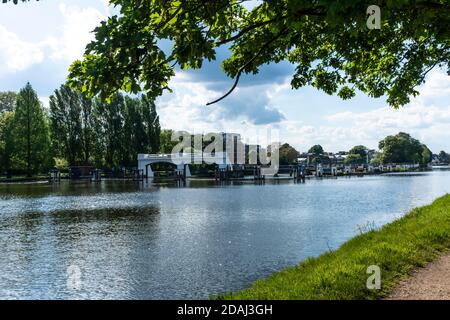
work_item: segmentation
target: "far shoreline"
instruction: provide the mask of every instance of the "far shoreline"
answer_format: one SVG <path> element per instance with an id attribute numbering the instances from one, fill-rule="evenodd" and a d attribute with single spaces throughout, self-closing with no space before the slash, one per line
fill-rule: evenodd
<path id="1" fill-rule="evenodd" d="M 328 175 L 319 176 L 313 175 L 309 175 L 305 176 L 305 180 L 323 180 L 345 178 L 350 178 L 354 177 L 361 178 L 368 176 L 401 176 L 403 175 L 408 176 L 419 175 L 434 171 L 436 172 L 450 170 L 450 166 L 433 166 L 432 168 L 426 169 L 406 171 L 378 172 L 352 173 L 348 174 Z M 50 181 L 49 177 L 39 176 L 41 177 L 33 177 L 29 178 L 23 177 L 12 178 L 10 179 L 0 178 L 0 185 L 31 185 L 36 184 L 40 185 L 47 184 L 51 185 L 56 183 Z M 250 178 L 230 178 L 229 180 L 217 182 L 219 185 L 225 182 L 253 182 L 256 184 L 261 184 L 261 180 L 254 180 Z M 296 180 L 291 177 L 284 175 L 278 176 L 267 176 L 262 181 L 285 181 Z M 214 177 L 192 176 L 187 181 L 212 182 L 216 181 Z M 156 181 L 166 183 L 174 181 L 174 183 L 178 180 L 167 178 L 144 178 L 143 181 Z M 93 182 L 89 179 L 70 179 L 67 177 L 62 177 L 60 181 L 77 182 Z M 129 179 L 115 178 L 102 178 L 102 181 L 134 181 Z"/>

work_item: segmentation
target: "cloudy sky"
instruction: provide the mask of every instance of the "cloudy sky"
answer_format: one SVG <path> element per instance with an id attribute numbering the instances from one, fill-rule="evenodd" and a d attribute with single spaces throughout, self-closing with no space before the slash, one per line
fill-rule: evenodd
<path id="1" fill-rule="evenodd" d="M 174 92 L 165 94 L 157 100 L 157 105 L 163 127 L 200 133 L 214 131 L 238 132 L 250 138 L 256 132 L 263 136 L 268 128 L 278 135 L 280 140 L 289 142 L 301 151 L 306 151 L 312 144 L 322 144 L 327 151 L 345 150 L 357 144 L 363 144 L 371 148 L 376 148 L 379 140 L 388 135 L 402 131 L 410 133 L 428 145 L 435 152 L 442 150 L 450 151 L 450 78 L 442 70 L 435 70 L 429 74 L 426 84 L 419 89 L 421 95 L 401 110 L 394 110 L 387 106 L 385 99 L 371 99 L 362 94 L 349 101 L 343 101 L 334 96 L 329 96 L 312 88 L 291 89 L 289 83 L 294 67 L 286 63 L 275 64 L 264 67 L 259 75 L 245 77 L 234 94 L 219 104 L 206 107 L 206 103 L 220 96 L 229 89 L 233 81 L 222 74 L 219 62 L 207 64 L 201 71 L 178 72 L 170 85 Z M 65 81 L 68 67 L 73 60 L 81 57 L 85 46 L 92 38 L 91 30 L 111 13 L 106 0 L 47 0 L 25 4 L 0 4 L 0 91 L 19 90 L 29 80 L 45 104 L 48 105 L 48 96 Z M 219 60 L 228 54 L 225 49 L 218 53 Z"/>

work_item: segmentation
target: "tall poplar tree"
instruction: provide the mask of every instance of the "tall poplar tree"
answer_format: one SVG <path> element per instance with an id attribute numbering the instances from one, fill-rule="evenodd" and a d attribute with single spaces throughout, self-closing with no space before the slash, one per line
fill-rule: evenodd
<path id="1" fill-rule="evenodd" d="M 146 138 L 147 136 L 146 144 L 147 148 L 144 152 L 151 153 L 158 153 L 160 150 L 160 141 L 161 129 L 159 119 L 159 117 L 157 113 L 155 104 L 153 99 L 152 99 L 147 96 L 143 96 L 141 100 L 142 107 L 143 113 L 143 117 L 146 130 Z"/>
<path id="2" fill-rule="evenodd" d="M 11 160 L 13 143 L 12 140 L 12 126 L 13 112 L 2 112 L 0 115 L 0 173 L 6 172 L 8 177 L 11 173 L 10 171 L 11 167 Z"/>
<path id="3" fill-rule="evenodd" d="M 17 93 L 9 91 L 7 92 L 0 92 L 0 112 L 3 112 L 14 111 L 16 103 L 17 97 Z"/>
<path id="4" fill-rule="evenodd" d="M 27 83 L 25 87 L 21 89 L 18 95 L 15 112 L 13 118 L 12 133 L 14 142 L 13 149 L 14 162 L 24 166 L 19 169 L 24 169 L 29 177 L 36 173 L 41 172 L 49 167 L 51 159 L 50 154 L 50 144 L 49 127 L 45 116 L 45 112 L 36 92 L 33 89 L 30 83 Z"/>
<path id="5" fill-rule="evenodd" d="M 81 112 L 82 108 L 79 94 L 67 87 L 63 85 L 50 97 L 50 119 L 52 135 L 52 144 L 55 150 L 55 156 L 61 157 L 66 159 L 69 165 L 74 165 L 79 158 L 81 153 L 82 143 L 82 131 Z"/>
<path id="6" fill-rule="evenodd" d="M 94 142 L 94 129 L 95 123 L 94 115 L 92 111 L 92 100 L 85 97 L 80 92 L 71 89 L 63 84 L 50 98 L 50 116 L 52 143 L 55 149 L 55 156 L 66 159 L 70 166 L 79 163 L 89 164 Z"/>

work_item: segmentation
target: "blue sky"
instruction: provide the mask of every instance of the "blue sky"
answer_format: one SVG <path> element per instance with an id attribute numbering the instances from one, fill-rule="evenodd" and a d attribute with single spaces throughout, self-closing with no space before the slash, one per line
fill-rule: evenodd
<path id="1" fill-rule="evenodd" d="M 435 70 L 429 74 L 426 84 L 419 89 L 421 95 L 404 108 L 396 111 L 388 107 L 384 99 L 371 99 L 362 94 L 347 102 L 308 87 L 293 91 L 288 83 L 295 67 L 286 63 L 274 64 L 263 67 L 259 75 L 244 77 L 234 94 L 219 104 L 206 107 L 205 103 L 221 96 L 234 82 L 223 74 L 220 68 L 220 60 L 228 56 L 228 51 L 222 48 L 218 54 L 219 61 L 206 64 L 202 70 L 178 72 L 170 85 L 175 92 L 165 94 L 156 101 L 163 127 L 197 132 L 221 131 L 238 132 L 248 138 L 270 129 L 277 132 L 280 140 L 289 142 L 301 151 L 307 150 L 311 145 L 319 143 L 328 151 L 344 150 L 358 144 L 363 144 L 371 148 L 376 148 L 379 140 L 388 135 L 403 131 L 408 132 L 428 145 L 435 153 L 442 149 L 450 150 L 450 79 L 443 71 Z M 90 31 L 111 13 L 106 0 L 47 0 L 16 5 L 0 5 L 0 91 L 19 90 L 29 80 L 45 104 L 48 104 L 48 96 L 65 81 L 68 67 L 73 60 L 81 57 L 85 46 L 92 37 Z"/>

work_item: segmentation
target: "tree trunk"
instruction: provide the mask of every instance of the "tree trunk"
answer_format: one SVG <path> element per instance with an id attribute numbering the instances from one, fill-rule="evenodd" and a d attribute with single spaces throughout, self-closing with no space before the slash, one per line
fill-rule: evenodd
<path id="1" fill-rule="evenodd" d="M 31 131 L 30 106 L 31 98 L 29 95 L 27 103 L 27 150 L 27 177 L 31 177 L 32 176 L 31 171 Z"/>

